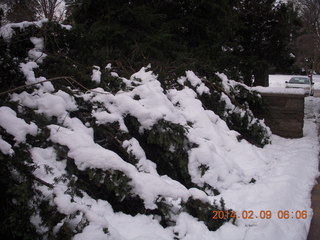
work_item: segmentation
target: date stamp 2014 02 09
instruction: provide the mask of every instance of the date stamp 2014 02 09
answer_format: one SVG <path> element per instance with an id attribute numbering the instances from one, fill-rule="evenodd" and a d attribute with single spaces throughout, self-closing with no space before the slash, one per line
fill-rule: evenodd
<path id="1" fill-rule="evenodd" d="M 211 212 L 213 213 L 212 218 L 213 220 L 218 219 L 226 219 L 230 218 L 239 219 L 270 219 L 274 218 L 287 220 L 288 219 L 307 219 L 308 217 L 308 211 L 306 210 L 294 210 L 296 211 L 282 210 L 275 211 L 265 210 L 256 211 L 250 210 L 244 210 L 239 213 L 232 211 L 231 211 L 216 210 Z"/>

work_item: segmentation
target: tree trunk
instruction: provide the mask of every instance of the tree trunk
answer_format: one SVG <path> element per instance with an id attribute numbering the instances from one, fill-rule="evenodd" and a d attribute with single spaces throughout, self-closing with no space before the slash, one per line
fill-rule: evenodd
<path id="1" fill-rule="evenodd" d="M 260 63 L 256 65 L 253 70 L 254 80 L 253 86 L 259 86 L 268 87 L 269 85 L 269 68 L 267 64 L 265 63 Z"/>

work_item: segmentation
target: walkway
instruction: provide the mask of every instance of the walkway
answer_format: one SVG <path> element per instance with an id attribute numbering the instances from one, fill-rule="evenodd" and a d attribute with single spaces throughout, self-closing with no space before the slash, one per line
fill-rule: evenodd
<path id="1" fill-rule="evenodd" d="M 310 229 L 307 240 L 320 240 L 320 178 L 318 178 L 318 183 L 314 188 L 312 192 L 312 206 L 314 213 L 314 215 L 312 220 Z"/>
<path id="2" fill-rule="evenodd" d="M 314 215 L 311 224 L 307 240 L 320 240 L 320 176 L 317 180 L 318 184 L 316 185 L 312 191 L 312 208 L 314 212 Z M 319 126 L 318 133 L 320 137 L 320 128 Z M 320 170 L 320 166 L 319 164 L 319 168 Z"/>

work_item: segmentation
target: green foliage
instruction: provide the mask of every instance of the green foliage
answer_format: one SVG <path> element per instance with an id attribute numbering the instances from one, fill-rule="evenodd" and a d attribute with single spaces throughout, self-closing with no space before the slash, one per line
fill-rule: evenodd
<path id="1" fill-rule="evenodd" d="M 218 207 L 216 204 L 212 205 L 208 203 L 205 203 L 198 199 L 194 199 L 190 197 L 187 202 L 183 204 L 183 206 L 188 213 L 192 216 L 196 218 L 205 223 L 209 230 L 214 231 L 215 231 L 225 223 L 231 220 L 230 216 L 232 211 L 231 209 L 225 209 L 224 201 L 222 198 L 220 202 L 221 207 Z M 217 219 L 212 219 L 213 215 L 213 211 L 219 211 L 228 212 L 228 214 L 225 214 L 225 218 Z"/>
<path id="2" fill-rule="evenodd" d="M 67 86 L 84 90 L 82 86 L 89 89 L 92 88 L 97 87 L 95 83 L 91 80 L 92 71 L 92 65 L 97 65 L 100 63 L 93 60 L 91 65 L 88 65 L 87 59 L 80 58 L 78 54 L 83 50 L 83 43 L 79 40 L 81 33 L 77 32 L 77 30 L 67 30 L 56 23 L 50 22 L 44 24 L 39 34 L 44 39 L 45 51 L 48 55 L 44 60 L 40 68 L 35 70 L 38 75 L 50 78 L 50 77 L 67 76 L 72 77 L 82 85 L 81 86 L 75 82 L 62 80 L 52 82 L 55 87 L 59 89 Z M 99 86 L 107 91 L 116 92 L 126 87 L 119 78 L 111 76 L 109 72 L 102 70 L 101 83 Z"/>
<path id="3" fill-rule="evenodd" d="M 46 78 L 64 76 L 71 76 L 78 81 L 87 88 L 92 88 L 95 86 L 93 81 L 91 80 L 92 68 L 88 66 L 77 65 L 68 59 L 60 56 L 51 55 L 46 57 L 41 66 L 41 68 L 36 70 L 36 72 L 38 75 L 46 77 Z M 51 82 L 55 87 L 59 89 L 66 86 L 71 86 L 69 87 L 75 86 L 80 89 L 85 90 L 73 82 L 67 81 L 64 79 L 59 80 Z"/>
<path id="4" fill-rule="evenodd" d="M 191 187 L 192 185 L 190 177 L 188 173 L 188 157 L 187 150 L 191 148 L 190 143 L 187 142 L 186 134 L 186 130 L 180 125 L 171 123 L 164 120 L 160 120 L 157 124 L 153 125 L 153 127 L 149 130 L 145 131 L 144 136 L 148 145 L 147 145 L 149 150 L 146 151 L 147 157 L 150 156 L 150 159 L 154 159 L 154 160 L 157 165 L 157 171 L 161 174 L 166 174 L 172 178 L 177 180 L 187 187 Z"/>
<path id="5" fill-rule="evenodd" d="M 239 112 L 232 112 L 229 118 L 226 118 L 226 122 L 231 129 L 237 131 L 241 134 L 240 139 L 244 138 L 249 142 L 259 147 L 262 147 L 270 142 L 267 129 L 258 122 L 254 120 L 254 117 L 251 111 L 258 117 L 261 113 L 269 113 L 269 109 L 261 96 L 256 92 L 247 90 L 244 86 L 240 85 L 236 85 L 231 91 L 236 101 L 244 107 L 244 109 L 251 109 L 245 113 L 245 116 Z"/>
<path id="6" fill-rule="evenodd" d="M 201 164 L 198 168 L 200 171 L 201 176 L 203 176 L 208 169 L 209 171 L 209 166 L 205 165 L 206 164 Z"/>
<path id="7" fill-rule="evenodd" d="M 28 50 L 32 49 L 34 46 L 30 40 L 31 35 L 35 37 L 39 36 L 39 28 L 33 25 L 29 26 L 29 27 L 21 29 L 17 27 L 18 28 L 13 28 L 13 34 L 8 44 L 8 48 L 9 52 L 12 57 L 17 57 L 22 60 L 23 59 L 27 57 L 28 57 Z"/>
<path id="8" fill-rule="evenodd" d="M 4 40 L 4 39 L 0 37 L 0 81 L 1 89 L 5 90 L 18 86 L 22 84 L 24 80 L 24 77 L 20 70 L 19 65 L 19 61 L 11 56 L 10 51 L 7 47 L 7 44 Z M 0 101 L 5 100 L 5 96 L 0 96 Z"/>
<path id="9" fill-rule="evenodd" d="M 9 239 L 41 239 L 41 236 L 37 232 L 35 226 L 30 221 L 30 217 L 35 213 L 37 206 L 41 200 L 42 196 L 36 189 L 34 179 L 30 176 L 35 166 L 31 165 L 30 154 L 26 145 L 21 145 L 14 148 L 15 154 L 11 158 L 0 153 L 0 181 L 1 185 L 0 189 L 1 195 L 0 200 L 1 204 L 0 225 L 1 223 L 0 235 Z M 2 136 L 6 136 L 6 133 L 0 131 Z"/>
<path id="10" fill-rule="evenodd" d="M 267 133 L 266 129 L 263 127 L 258 123 L 257 122 L 251 123 L 252 120 L 250 116 L 246 114 L 246 115 L 242 116 L 242 114 L 234 111 L 226 121 L 228 125 L 228 126 L 232 126 L 232 129 L 240 133 L 241 134 L 238 140 L 245 139 L 252 144 L 253 144 L 259 147 L 263 147 L 264 146 L 270 142 Z"/>
<path id="11" fill-rule="evenodd" d="M 60 55 L 65 57 L 72 54 L 73 44 L 75 44 L 78 36 L 75 31 L 71 31 L 63 27 L 59 24 L 55 22 L 44 22 L 43 25 L 40 30 L 40 34 L 43 39 L 44 39 L 45 47 L 45 52 L 47 53 L 56 54 L 60 54 Z"/>
<path id="12" fill-rule="evenodd" d="M 240 135 L 238 140 L 245 139 L 252 144 L 262 147 L 271 142 L 270 141 L 268 131 L 265 126 L 261 125 L 261 123 L 256 121 L 253 113 L 258 115 L 262 113 L 268 113 L 268 109 L 266 104 L 258 93 L 254 91 L 250 91 L 240 84 L 230 87 L 230 93 L 227 93 L 222 85 L 221 80 L 217 76 L 213 76 L 208 80 L 204 79 L 205 84 L 209 89 L 211 93 L 204 93 L 200 96 L 198 93 L 198 97 L 201 101 L 204 108 L 211 110 L 227 123 L 228 127 L 232 130 L 237 131 Z M 226 109 L 226 102 L 221 99 L 222 93 L 226 95 L 234 106 L 234 109 Z M 187 82 L 185 85 L 195 90 L 197 89 Z"/>
<path id="13" fill-rule="evenodd" d="M 48 239 L 56 239 L 61 233 L 64 230 L 63 227 L 60 228 L 57 234 L 54 234 L 54 229 L 58 223 L 65 219 L 66 215 L 63 214 L 58 211 L 56 206 L 53 206 L 48 200 L 44 200 L 42 201 L 41 201 L 38 207 L 39 211 L 39 214 L 42 220 L 44 220 L 43 224 L 47 229 L 46 233 L 45 233 L 48 237 Z M 63 239 L 67 239 L 69 238 L 65 238 Z"/>
<path id="14" fill-rule="evenodd" d="M 262 98 L 258 96 L 258 92 L 254 91 L 250 91 L 246 88 L 240 84 L 235 86 L 231 89 L 232 93 L 239 104 L 243 105 L 244 104 L 245 104 L 251 109 L 262 107 Z"/>
<path id="15" fill-rule="evenodd" d="M 248 107 L 254 114 L 258 116 L 262 113 L 267 114 L 265 113 L 269 114 L 269 110 L 266 103 L 259 93 L 255 91 L 250 91 L 240 84 L 235 86 L 235 87 L 231 89 L 232 93 L 236 100 L 239 104 L 248 106 Z"/>
<path id="16" fill-rule="evenodd" d="M 188 150 L 197 145 L 188 142 L 186 135 L 186 130 L 183 126 L 166 121 L 162 119 L 152 126 L 152 128 L 141 133 L 139 131 L 140 124 L 136 118 L 129 115 L 127 115 L 125 119 L 125 123 L 128 128 L 131 135 L 137 139 L 144 150 L 148 159 L 152 159 L 157 165 L 157 172 L 161 175 L 166 175 L 178 181 L 187 187 L 193 187 L 194 185 L 191 180 L 188 170 Z"/>
<path id="17" fill-rule="evenodd" d="M 132 154 L 127 152 L 122 145 L 123 141 L 131 139 L 130 134 L 124 132 L 119 129 L 119 123 L 117 122 L 101 124 L 97 123 L 95 118 L 92 115 L 92 111 L 107 111 L 103 105 L 103 104 L 97 102 L 90 104 L 82 99 L 82 97 L 74 96 L 78 106 L 78 110 L 70 113 L 70 117 L 76 117 L 85 122 L 95 129 L 93 138 L 96 143 L 105 148 L 113 151 L 119 155 L 122 159 L 132 164 L 136 165 L 139 161 Z"/>
<path id="18" fill-rule="evenodd" d="M 144 207 L 143 201 L 137 196 L 132 193 L 132 188 L 130 184 L 131 179 L 123 173 L 119 171 L 107 170 L 109 171 L 104 171 L 100 169 L 87 169 L 83 171 L 78 170 L 72 159 L 68 159 L 67 164 L 67 172 L 73 176 L 77 176 L 76 179 L 74 177 L 72 182 L 70 182 L 68 193 L 72 196 L 83 196 L 81 192 L 85 192 L 93 198 L 96 199 L 100 199 L 108 201 L 112 206 L 114 211 L 118 212 L 119 211 L 123 212 L 127 214 L 135 215 L 139 213 L 143 213 Z"/>
<path id="19" fill-rule="evenodd" d="M 208 109 L 212 110 L 216 114 L 221 117 L 224 116 L 225 112 L 226 105 L 224 101 L 221 101 L 222 90 L 223 88 L 221 83 L 221 79 L 220 79 L 215 75 L 208 79 L 210 83 L 211 84 L 206 83 L 206 85 L 210 90 L 210 94 L 206 93 L 201 94 L 203 95 L 198 96 L 199 99 L 202 103 L 205 108 Z M 192 88 L 196 90 L 195 88 L 190 85 L 188 86 Z"/>
<path id="20" fill-rule="evenodd" d="M 15 153 L 13 156 L 5 156 L 0 153 L 0 166 L 1 172 L 0 176 L 1 190 L 0 188 L 1 196 L 0 200 L 2 205 L 1 212 L 1 224 L 0 235 L 9 239 L 43 239 L 45 235 L 49 239 L 57 239 L 53 228 L 66 216 L 58 212 L 56 206 L 49 204 L 48 200 L 44 198 L 39 190 L 37 190 L 37 186 L 44 184 L 32 174 L 37 167 L 33 162 L 31 158 L 29 144 L 35 147 L 47 147 L 51 144 L 48 140 L 49 135 L 48 130 L 44 127 L 36 137 L 27 136 L 27 140 L 28 144 L 15 144 L 13 137 L 8 135 L 4 130 L 0 129 L 0 133 L 3 138 L 12 145 Z M 36 114 L 33 110 L 21 107 L 21 112 L 17 111 L 18 117 L 22 117 L 27 122 L 31 121 L 36 121 L 39 127 L 43 127 L 48 125 L 53 122 L 48 119 Z M 31 217 L 37 215 L 43 219 L 42 226 L 48 228 L 47 232 L 39 233 L 30 221 Z M 17 104 L 9 103 L 10 107 L 17 110 Z M 51 170 L 49 167 L 47 167 L 48 174 Z"/>
<path id="21" fill-rule="evenodd" d="M 1 206 L 0 213 L 0 234 L 3 238 L 8 239 L 40 239 L 40 236 L 36 232 L 35 227 L 31 224 L 29 219 L 32 214 L 32 210 L 28 204 L 33 198 L 36 193 L 35 193 L 31 183 L 29 182 L 23 182 L 18 180 L 13 177 L 11 171 L 15 168 L 10 164 L 6 163 L 12 159 L 7 157 L 0 153 L 0 184 L 1 182 L 0 189 L 1 194 L 0 201 Z"/>
<path id="22" fill-rule="evenodd" d="M 112 93 L 116 93 L 121 90 L 125 90 L 126 88 L 126 86 L 120 78 L 118 77 L 110 76 L 112 75 L 108 72 L 103 71 L 101 77 L 101 87 L 107 91 Z"/>

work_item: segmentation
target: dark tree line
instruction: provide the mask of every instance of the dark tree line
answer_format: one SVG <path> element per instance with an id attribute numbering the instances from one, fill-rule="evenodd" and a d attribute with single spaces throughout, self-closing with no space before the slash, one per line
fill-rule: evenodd
<path id="1" fill-rule="evenodd" d="M 225 72 L 235 79 L 240 80 L 251 86 L 253 80 L 255 80 L 254 85 L 268 85 L 268 75 L 270 71 L 284 72 L 290 71 L 295 59 L 291 57 L 297 32 L 300 22 L 292 4 L 280 4 L 273 0 L 222 0 L 214 1 L 204 0 L 156 1 L 123 0 L 121 1 L 84 0 L 75 8 L 72 19 L 76 26 L 85 33 L 83 39 L 86 43 L 88 53 L 96 53 L 94 58 L 100 60 L 100 64 L 113 60 L 130 69 L 135 69 L 143 64 L 152 63 L 166 73 L 176 72 L 190 68 L 204 75 L 209 75 L 217 71 Z"/>
<path id="2" fill-rule="evenodd" d="M 272 0 L 260 0 L 256 1 L 246 0 L 240 1 L 238 15 L 240 24 L 238 35 L 240 37 L 239 44 L 236 54 L 237 58 L 241 60 L 239 68 L 242 74 L 244 82 L 249 85 L 252 78 L 256 81 L 254 85 L 268 86 L 268 75 L 270 71 L 283 72 L 288 72 L 295 60 L 291 57 L 293 50 L 295 39 L 300 24 L 296 13 L 292 4 L 277 4 Z"/>
<path id="3" fill-rule="evenodd" d="M 302 27 L 297 41 L 296 52 L 296 59 L 297 57 L 296 65 L 303 70 L 306 74 L 310 75 L 320 72 L 320 0 L 305 0 L 297 1 L 293 1 L 298 11 L 302 22 Z"/>
<path id="4" fill-rule="evenodd" d="M 242 81 L 250 86 L 254 78 L 254 85 L 268 86 L 268 73 L 273 72 L 285 72 L 292 71 L 292 66 L 295 60 L 292 56 L 295 40 L 300 23 L 298 19 L 297 13 L 292 4 L 280 4 L 273 0 L 174 0 L 129 0 L 67 0 L 68 14 L 67 22 L 74 25 L 74 33 L 78 36 L 70 47 L 73 57 L 87 63 L 92 63 L 103 66 L 111 61 L 119 70 L 129 74 L 143 66 L 151 63 L 158 73 L 169 78 L 177 76 L 187 69 L 193 70 L 204 76 L 210 76 L 217 72 L 224 72 L 235 80 Z M 27 10 L 26 3 L 30 9 L 39 9 L 27 15 L 33 18 L 41 12 L 50 20 L 55 20 L 52 13 L 45 10 L 46 3 L 51 2 L 51 10 L 60 0 L 34 0 L 30 1 L 22 0 L 14 0 L 17 4 L 13 6 Z M 38 6 L 38 8 L 34 8 L 29 6 Z"/>

